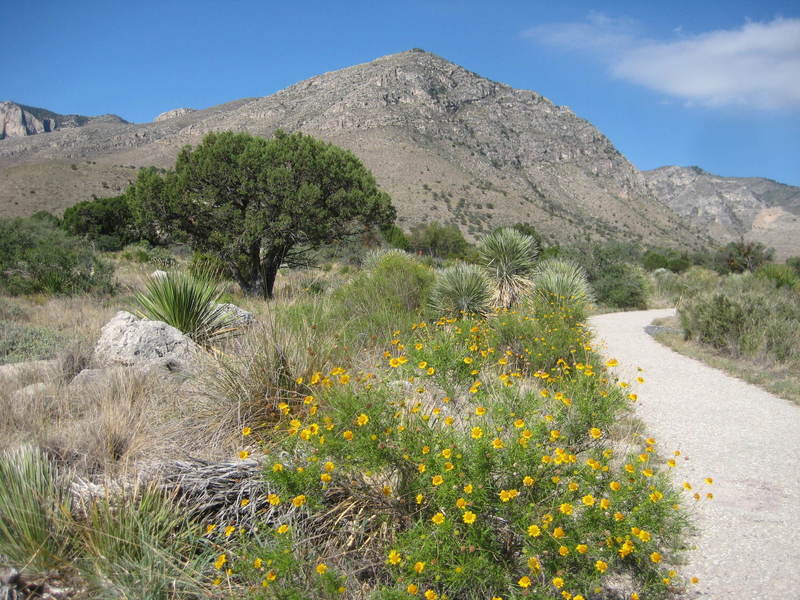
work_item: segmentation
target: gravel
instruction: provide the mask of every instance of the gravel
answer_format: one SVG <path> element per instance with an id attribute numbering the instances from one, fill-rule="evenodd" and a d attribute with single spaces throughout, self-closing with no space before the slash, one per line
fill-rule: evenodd
<path id="1" fill-rule="evenodd" d="M 706 365 L 676 353 L 655 341 L 644 329 L 655 319 L 675 315 L 674 309 L 604 314 L 589 319 L 604 355 L 618 359 L 620 366 L 614 369 L 622 381 L 634 381 L 640 367 L 646 382 L 635 389 L 639 398 L 635 406 L 636 415 L 645 422 L 649 434 L 656 438 L 661 455 L 667 456 L 678 449 L 681 453 L 673 476 L 677 486 L 688 480 L 694 488 L 683 493 L 699 531 L 688 555 L 688 564 L 679 568 L 685 578 L 699 577 L 699 584 L 689 586 L 688 598 L 728 600 L 800 599 L 800 424 L 800 407 Z M 699 491 L 704 499 L 696 502 L 691 495 Z M 704 498 L 707 491 L 714 494 L 712 501 Z M 703 481 L 706 477 L 714 478 L 712 486 Z"/>

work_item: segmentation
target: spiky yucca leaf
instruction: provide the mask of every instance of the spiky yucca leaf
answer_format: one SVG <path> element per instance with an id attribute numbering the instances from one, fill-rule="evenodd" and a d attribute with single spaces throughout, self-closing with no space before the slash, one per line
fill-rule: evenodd
<path id="1" fill-rule="evenodd" d="M 546 302 L 555 302 L 560 305 L 569 305 L 581 309 L 593 301 L 593 291 L 588 281 L 587 274 L 581 266 L 569 260 L 561 259 L 547 259 L 540 264 L 532 276 L 533 294 Z"/>
<path id="2" fill-rule="evenodd" d="M 438 316 L 457 316 L 464 313 L 484 315 L 491 310 L 492 286 L 488 276 L 483 269 L 475 265 L 461 263 L 443 270 L 438 273 L 431 292 L 430 307 Z"/>
<path id="3" fill-rule="evenodd" d="M 4 453 L 0 458 L 0 555 L 5 557 L 14 565 L 32 573 L 45 573 L 63 566 L 69 562 L 70 535 L 68 531 L 69 523 L 69 499 L 66 490 L 59 482 L 57 473 L 53 465 L 38 448 L 26 446 Z"/>
<path id="4" fill-rule="evenodd" d="M 538 247 L 535 239 L 514 229 L 508 228 L 503 228 L 497 230 L 482 240 L 478 248 L 480 258 L 492 279 L 495 287 L 493 297 L 495 305 L 507 308 L 511 307 L 530 286 L 531 282 L 529 278 L 535 266 L 538 253 Z"/>
<path id="5" fill-rule="evenodd" d="M 215 340 L 236 330 L 235 323 L 235 316 L 230 314 L 225 307 L 217 303 L 223 292 L 223 287 L 206 274 L 193 275 L 179 272 L 170 272 L 149 278 L 145 292 L 136 293 L 136 300 L 141 308 L 140 315 L 147 318 L 164 322 L 183 332 L 200 345 L 208 345 Z"/>

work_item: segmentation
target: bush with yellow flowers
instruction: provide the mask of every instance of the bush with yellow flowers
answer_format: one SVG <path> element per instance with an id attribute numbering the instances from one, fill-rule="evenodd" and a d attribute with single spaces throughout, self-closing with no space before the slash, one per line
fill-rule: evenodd
<path id="1" fill-rule="evenodd" d="M 262 433 L 269 457 L 264 475 L 275 502 L 287 508 L 281 522 L 269 522 L 229 564 L 229 577 L 254 586 L 272 577 L 259 592 L 270 598 L 291 598 L 295 592 L 318 597 L 333 593 L 381 599 L 434 599 L 544 598 L 580 600 L 601 594 L 608 581 L 629 581 L 632 597 L 663 597 L 680 582 L 669 566 L 677 560 L 686 521 L 675 490 L 664 473 L 653 440 L 640 440 L 640 447 L 625 449 L 614 438 L 614 424 L 631 400 L 629 392 L 609 378 L 576 314 L 555 305 L 539 305 L 536 313 L 503 311 L 487 319 L 468 317 L 417 322 L 405 331 L 395 331 L 374 377 L 350 376 L 343 368 L 305 383 L 308 402 L 286 410 L 282 420 Z"/>

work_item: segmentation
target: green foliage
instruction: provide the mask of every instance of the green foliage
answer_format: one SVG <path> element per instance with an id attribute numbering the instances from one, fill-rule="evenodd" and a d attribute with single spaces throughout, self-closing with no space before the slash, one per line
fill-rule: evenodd
<path id="1" fill-rule="evenodd" d="M 183 332 L 200 345 L 209 345 L 218 339 L 235 331 L 233 324 L 234 319 L 225 309 L 217 304 L 223 292 L 222 287 L 206 274 L 195 276 L 179 272 L 168 272 L 168 274 L 149 278 L 145 292 L 136 293 L 136 300 L 141 309 L 141 314 L 148 318 L 166 323 Z"/>
<path id="2" fill-rule="evenodd" d="M 788 264 L 781 264 L 769 263 L 761 266 L 754 272 L 757 276 L 768 280 L 774 283 L 776 287 L 781 288 L 783 287 L 792 288 L 796 286 L 800 283 L 800 274 Z"/>
<path id="3" fill-rule="evenodd" d="M 39 293 L 51 294 L 108 293 L 113 290 L 112 266 L 97 257 L 93 250 L 79 240 L 68 235 L 47 219 L 0 219 L 0 288 L 11 295 Z"/>
<path id="4" fill-rule="evenodd" d="M 772 260 L 774 253 L 774 249 L 766 247 L 759 242 L 746 241 L 742 239 L 738 241 L 731 242 L 718 250 L 715 256 L 716 269 L 722 274 L 729 273 L 741 273 L 747 271 L 753 271 L 762 265 Z"/>
<path id="5" fill-rule="evenodd" d="M 381 233 L 385 242 L 391 247 L 407 251 L 411 247 L 409 239 L 401 229 L 395 225 L 393 224 L 381 229 Z"/>
<path id="6" fill-rule="evenodd" d="M 512 226 L 513 229 L 534 239 L 538 250 L 540 252 L 544 250 L 544 241 L 541 235 L 531 224 L 519 222 Z"/>
<path id="7" fill-rule="evenodd" d="M 373 226 L 386 226 L 393 221 L 395 213 L 387 195 L 379 190 L 372 175 L 352 153 L 298 132 L 290 134 L 278 131 L 272 139 L 266 140 L 244 133 L 225 132 L 208 134 L 197 148 L 184 147 L 178 156 L 174 176 L 170 175 L 161 185 L 168 202 L 141 201 L 142 212 L 166 231 L 179 232 L 187 237 L 195 250 L 212 253 L 224 261 L 243 290 L 272 298 L 276 274 L 282 265 L 296 263 L 309 248 L 354 236 Z"/>
<path id="8" fill-rule="evenodd" d="M 636 266 L 625 263 L 608 266 L 603 273 L 596 279 L 591 282 L 598 301 L 612 307 L 619 308 L 630 308 L 643 309 L 647 308 L 647 280 Z"/>
<path id="9" fill-rule="evenodd" d="M 669 270 L 676 273 L 680 273 L 685 271 L 690 267 L 692 263 L 687 253 L 680 253 L 673 249 L 666 249 L 660 250 L 650 249 L 642 256 L 643 267 L 649 271 L 653 271 L 660 268 Z"/>
<path id="10" fill-rule="evenodd" d="M 227 267 L 224 262 L 219 257 L 214 254 L 195 251 L 192 255 L 188 270 L 191 275 L 197 277 L 201 277 L 205 275 L 217 281 L 223 281 L 228 279 Z"/>
<path id="11" fill-rule="evenodd" d="M 409 237 L 410 249 L 415 252 L 424 254 L 443 259 L 467 258 L 470 246 L 459 229 L 456 225 L 443 225 L 436 221 L 425 224 L 418 224 L 412 228 Z"/>
<path id="12" fill-rule="evenodd" d="M 94 243 L 99 250 L 110 251 L 117 251 L 138 238 L 134 229 L 133 217 L 126 195 L 116 197 L 102 198 L 81 202 L 65 210 L 62 225 L 65 230 L 71 235 L 85 238 Z"/>
<path id="13" fill-rule="evenodd" d="M 800 276 L 800 256 L 796 256 L 794 257 L 790 257 L 786 259 L 785 264 L 791 268 Z"/>
<path id="14" fill-rule="evenodd" d="M 489 278 L 483 269 L 475 265 L 461 263 L 443 270 L 438 273 L 431 293 L 430 308 L 438 316 L 453 316 L 457 317 L 463 314 L 487 315 L 492 307 L 493 286 Z"/>
<path id="15" fill-rule="evenodd" d="M 146 240 L 155 245 L 166 244 L 178 237 L 172 218 L 173 204 L 175 200 L 175 180 L 174 173 L 169 172 L 163 175 L 155 168 L 151 167 L 142 169 L 138 172 L 136 181 L 125 193 L 138 239 Z"/>
<path id="16" fill-rule="evenodd" d="M 709 345 L 727 355 L 776 362 L 790 362 L 800 360 L 800 350 L 795 342 L 800 337 L 800 295 L 788 288 L 777 289 L 770 281 L 748 274 L 724 277 L 713 289 L 697 294 L 685 297 L 679 306 L 679 316 L 686 337 Z"/>
<path id="17" fill-rule="evenodd" d="M 69 515 L 69 494 L 60 481 L 54 465 L 36 448 L 26 446 L 0 455 L 0 555 L 25 572 L 42 575 L 69 563 L 71 551 L 70 536 L 67 530 Z"/>
<path id="18" fill-rule="evenodd" d="M 580 314 L 584 313 L 588 305 L 593 302 L 593 292 L 584 269 L 573 261 L 555 258 L 542 261 L 534 272 L 532 279 L 532 291 L 541 300 L 547 302 L 553 302 L 560 307 L 569 307 Z"/>
<path id="19" fill-rule="evenodd" d="M 530 276 L 535 266 L 539 249 L 535 239 L 512 228 L 500 228 L 484 238 L 478 246 L 480 261 L 486 269 L 494 284 L 493 302 L 498 307 L 509 308 L 515 304 L 519 298 L 530 286 Z"/>
<path id="20" fill-rule="evenodd" d="M 0 318 L 0 364 L 52 358 L 68 343 L 68 339 L 54 331 L 50 329 L 7 320 Z"/>

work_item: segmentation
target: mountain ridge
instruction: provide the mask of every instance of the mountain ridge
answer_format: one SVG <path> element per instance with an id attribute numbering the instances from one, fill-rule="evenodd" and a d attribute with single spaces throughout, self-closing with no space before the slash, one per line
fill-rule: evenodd
<path id="1" fill-rule="evenodd" d="M 553 241 L 566 243 L 589 239 L 627 239 L 699 248 L 708 242 L 653 196 L 640 172 L 592 124 L 534 91 L 518 89 L 487 79 L 431 53 L 416 49 L 317 75 L 265 97 L 243 99 L 153 123 L 138 124 L 94 123 L 77 129 L 56 131 L 43 136 L 7 139 L 0 143 L 0 208 L 19 200 L 34 173 L 50 170 L 52 179 L 73 183 L 63 193 L 55 190 L 58 210 L 85 198 L 101 176 L 110 190 L 122 189 L 131 176 L 130 166 L 171 167 L 180 146 L 199 143 L 205 133 L 228 129 L 269 137 L 276 129 L 299 130 L 352 150 L 366 163 L 397 206 L 400 226 L 407 228 L 430 219 L 456 223 L 473 239 L 499 225 L 530 221 Z M 80 179 L 88 186 L 81 197 Z M 78 169 L 64 168 L 71 160 Z M 34 187 L 31 195 L 45 193 Z"/>

